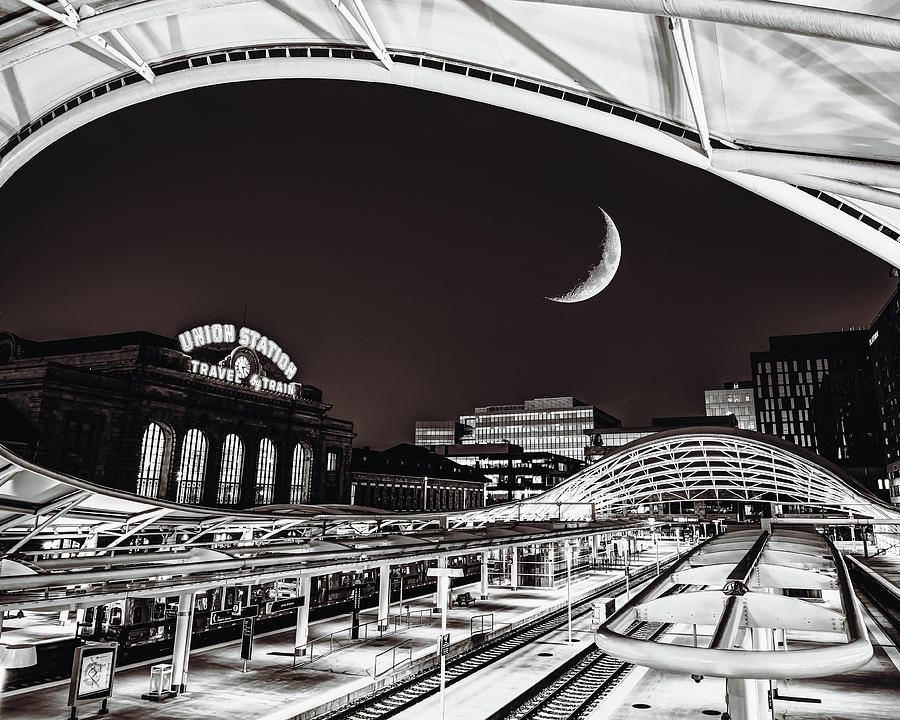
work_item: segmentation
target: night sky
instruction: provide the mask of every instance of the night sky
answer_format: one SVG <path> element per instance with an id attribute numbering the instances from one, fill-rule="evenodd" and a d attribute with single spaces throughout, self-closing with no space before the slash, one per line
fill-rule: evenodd
<path id="1" fill-rule="evenodd" d="M 355 421 L 359 443 L 380 447 L 412 439 L 414 419 L 453 418 L 479 405 L 512 403 L 536 396 L 575 395 L 632 424 L 646 424 L 652 416 L 703 414 L 702 389 L 749 376 L 749 351 L 766 349 L 768 335 L 826 331 L 869 324 L 896 285 L 884 263 L 815 224 L 701 171 L 612 140 L 508 111 L 401 88 L 327 81 L 268 81 L 192 91 L 115 113 L 61 140 L 29 163 L 0 190 L 1 328 L 36 340 L 142 329 L 170 336 L 201 322 L 240 322 L 247 304 L 247 323 L 274 337 L 298 364 L 300 380 L 321 387 L 336 416 Z M 553 304 L 543 298 L 566 291 L 598 261 L 604 226 L 598 204 L 612 216 L 622 237 L 622 264 L 612 284 L 595 299 L 576 305 Z"/>

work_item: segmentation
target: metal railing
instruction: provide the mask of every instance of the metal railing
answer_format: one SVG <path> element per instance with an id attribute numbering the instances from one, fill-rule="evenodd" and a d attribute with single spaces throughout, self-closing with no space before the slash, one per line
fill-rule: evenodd
<path id="1" fill-rule="evenodd" d="M 412 642 L 406 641 L 380 652 L 376 655 L 373 669 L 370 673 L 372 677 L 376 677 L 394 669 L 399 665 L 412 660 Z M 390 654 L 390 664 L 388 665 L 386 656 Z M 379 660 L 385 658 L 381 662 L 382 667 L 379 671 Z M 402 654 L 398 660 L 398 653 Z"/>
<path id="2" fill-rule="evenodd" d="M 400 633 L 414 627 L 419 627 L 426 624 L 431 625 L 433 621 L 432 610 L 428 608 L 389 616 L 362 623 L 356 628 L 352 626 L 312 639 L 305 644 L 295 647 L 292 666 L 296 667 L 298 663 L 309 664 L 350 646 L 367 642 L 371 636 L 373 640 Z M 358 636 L 353 638 L 355 628 Z"/>
<path id="3" fill-rule="evenodd" d="M 470 618 L 470 637 L 477 635 L 493 632 L 494 627 L 494 613 L 486 613 L 488 614 L 476 615 Z"/>

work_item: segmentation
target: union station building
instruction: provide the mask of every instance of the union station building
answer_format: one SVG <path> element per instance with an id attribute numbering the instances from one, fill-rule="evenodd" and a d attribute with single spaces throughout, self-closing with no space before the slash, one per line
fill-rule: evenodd
<path id="1" fill-rule="evenodd" d="M 0 333 L 0 444 L 39 464 L 91 482 L 142 495 L 184 503 L 231 507 L 307 503 L 339 503 L 349 501 L 351 445 L 354 435 L 352 422 L 331 417 L 321 390 L 301 382 L 296 365 L 281 346 L 255 329 L 220 323 L 192 328 L 174 339 L 142 331 L 50 341 L 31 341 L 9 333 Z"/>

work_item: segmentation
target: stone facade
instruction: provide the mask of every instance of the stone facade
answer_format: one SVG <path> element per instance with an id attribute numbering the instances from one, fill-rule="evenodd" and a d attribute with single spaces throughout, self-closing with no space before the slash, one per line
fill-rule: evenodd
<path id="1" fill-rule="evenodd" d="M 459 510 L 483 507 L 487 478 L 477 469 L 462 465 L 421 447 L 402 443 L 383 452 L 367 448 L 354 448 L 352 455 L 352 504 L 362 506 L 412 512 Z"/>
<path id="2" fill-rule="evenodd" d="M 41 343 L 24 340 L 8 334 L 0 336 L 0 395 L 38 430 L 39 439 L 30 449 L 29 458 L 42 465 L 99 484 L 134 493 L 136 489 L 144 434 L 151 422 L 161 425 L 167 437 L 158 497 L 176 500 L 179 462 L 186 432 L 195 428 L 202 431 L 208 444 L 201 504 L 216 506 L 224 436 L 234 433 L 242 440 L 244 452 L 239 507 L 254 505 L 259 443 L 265 437 L 273 442 L 276 452 L 274 504 L 289 503 L 294 448 L 301 442 L 310 454 L 307 503 L 347 503 L 350 498 L 349 472 L 353 434 L 352 423 L 327 416 L 331 406 L 323 402 L 321 391 L 305 384 L 296 398 L 212 380 L 189 372 L 190 357 L 178 350 L 172 339 L 146 333 L 126 334 Z"/>

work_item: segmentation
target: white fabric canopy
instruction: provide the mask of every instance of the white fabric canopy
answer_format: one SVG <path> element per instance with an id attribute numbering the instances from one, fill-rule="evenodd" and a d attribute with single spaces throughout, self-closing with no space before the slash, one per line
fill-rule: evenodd
<path id="1" fill-rule="evenodd" d="M 240 0 L 115 0 L 97 3 L 93 16 L 82 3 L 42 6 L 35 0 L 12 0 L 0 7 L 0 183 L 57 137 L 118 108 L 193 87 L 266 78 L 337 78 L 397 84 L 482 101 L 544 117 L 628 142 L 708 170 L 806 216 L 895 265 L 900 265 L 900 195 L 882 181 L 895 170 L 865 163 L 898 163 L 898 109 L 895 89 L 900 63 L 900 21 L 882 14 L 896 11 L 895 4 L 872 0 L 800 4 L 751 0 L 551 0 L 555 3 L 514 0 Z M 845 159 L 863 161 L 853 181 L 844 180 Z M 830 8 L 867 15 L 853 22 L 820 11 Z M 802 162 L 810 155 L 830 158 L 813 172 Z M 762 167 L 753 156 L 765 150 L 780 154 Z M 675 21 L 652 13 L 658 10 L 673 16 L 717 18 Z M 747 150 L 738 162 L 727 149 Z"/>

